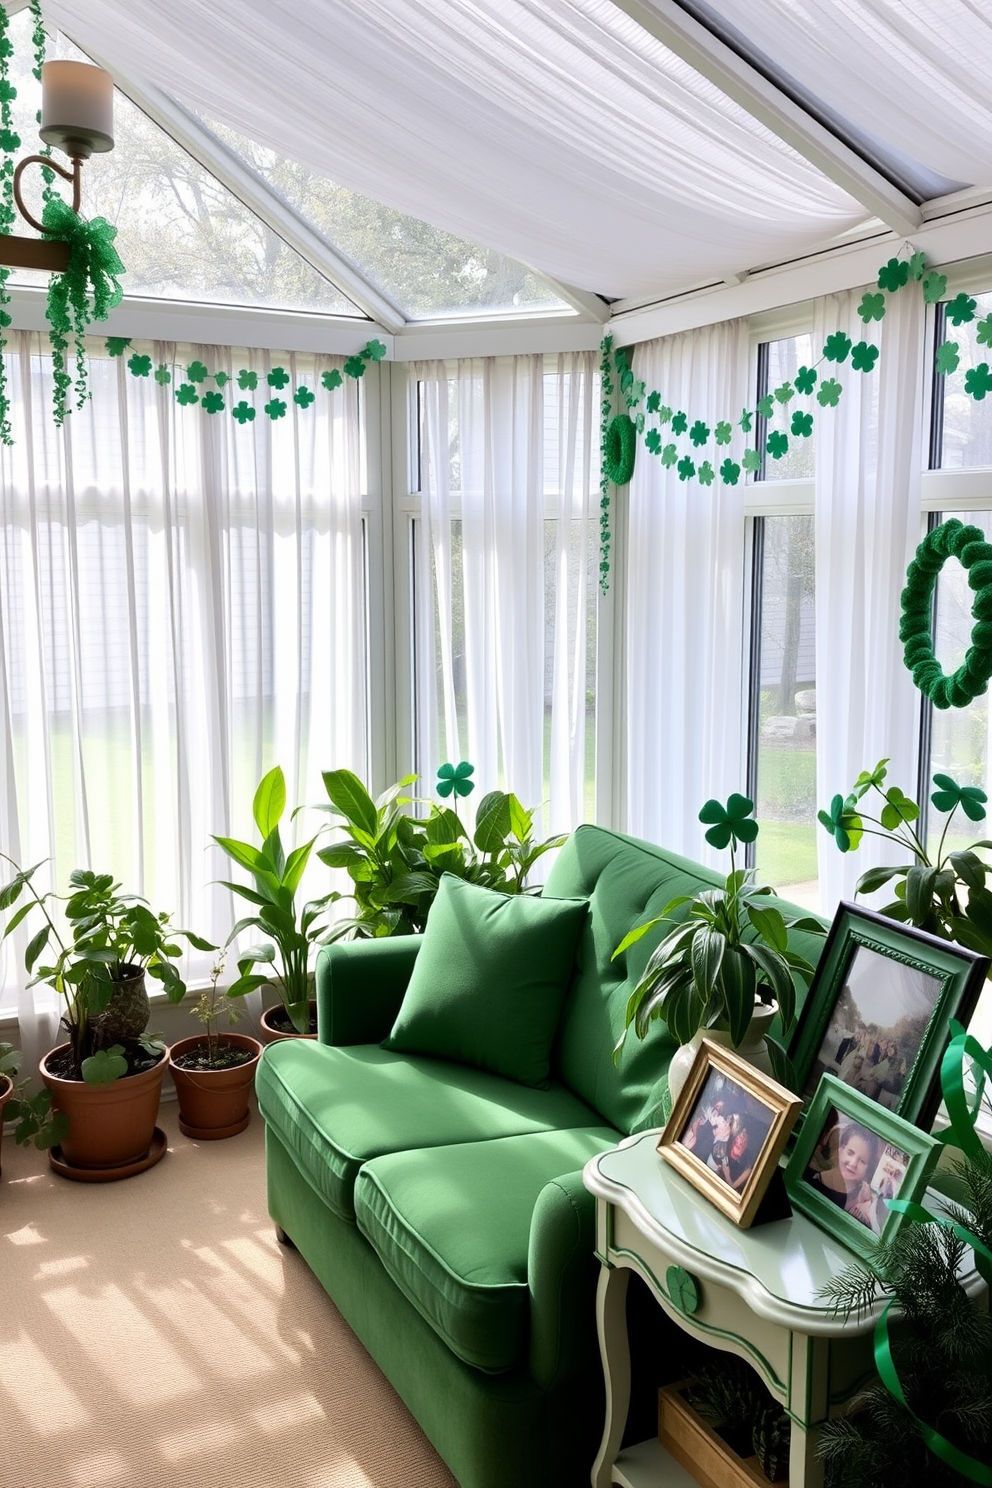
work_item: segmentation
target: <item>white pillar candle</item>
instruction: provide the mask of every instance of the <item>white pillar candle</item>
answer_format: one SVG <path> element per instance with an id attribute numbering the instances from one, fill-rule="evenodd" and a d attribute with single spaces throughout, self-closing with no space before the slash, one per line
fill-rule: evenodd
<path id="1" fill-rule="evenodd" d="M 40 134 L 44 142 L 66 148 L 70 145 L 88 146 L 91 151 L 106 151 L 113 148 L 113 79 L 105 69 L 74 61 L 50 61 L 42 67 L 42 118 Z"/>

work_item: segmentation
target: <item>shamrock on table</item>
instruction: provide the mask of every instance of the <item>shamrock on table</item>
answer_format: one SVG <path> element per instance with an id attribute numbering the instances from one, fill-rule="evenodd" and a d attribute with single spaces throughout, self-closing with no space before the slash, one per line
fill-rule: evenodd
<path id="1" fill-rule="evenodd" d="M 474 782 L 469 778 L 474 772 L 474 768 L 470 763 L 462 761 L 456 767 L 449 762 L 442 764 L 438 770 L 437 794 L 445 798 L 453 793 L 457 796 L 467 796 L 474 788 Z"/>
<path id="2" fill-rule="evenodd" d="M 705 835 L 706 841 L 716 848 L 722 849 L 732 842 L 735 847 L 739 842 L 752 843 L 758 835 L 758 824 L 753 818 L 754 805 L 752 800 L 736 792 L 731 794 L 725 806 L 714 798 L 706 802 L 699 812 L 699 821 L 710 826 Z"/>

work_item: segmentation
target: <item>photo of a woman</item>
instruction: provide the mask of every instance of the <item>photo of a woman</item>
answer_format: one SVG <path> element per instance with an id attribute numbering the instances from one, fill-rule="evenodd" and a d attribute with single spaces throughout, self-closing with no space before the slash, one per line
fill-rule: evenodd
<path id="1" fill-rule="evenodd" d="M 892 1183 L 899 1159 L 906 1161 L 906 1155 L 898 1153 L 862 1123 L 844 1118 L 833 1108 L 809 1161 L 803 1177 L 809 1184 L 876 1235 L 881 1235 L 888 1216 L 886 1198 L 895 1196 L 899 1183 Z"/>

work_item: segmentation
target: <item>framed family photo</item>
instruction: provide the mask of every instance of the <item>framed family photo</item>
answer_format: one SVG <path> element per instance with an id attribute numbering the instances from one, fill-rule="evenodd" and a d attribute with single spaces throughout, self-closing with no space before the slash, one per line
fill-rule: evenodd
<path id="1" fill-rule="evenodd" d="M 657 1145 L 662 1157 L 742 1229 L 752 1224 L 802 1104 L 794 1094 L 721 1045 L 705 1038 Z"/>
<path id="2" fill-rule="evenodd" d="M 951 1018 L 968 1025 L 990 965 L 986 957 L 854 904 L 842 902 L 834 919 L 788 1050 L 805 1109 L 813 1099 L 825 1073 L 913 1124 L 929 1131 L 940 1102 L 939 1066 L 950 1037 Z"/>
<path id="3" fill-rule="evenodd" d="M 893 1199 L 912 1201 L 920 1198 L 940 1152 L 936 1140 L 829 1073 L 822 1078 L 792 1152 L 785 1174 L 786 1189 L 792 1205 L 847 1247 L 868 1258 L 882 1241 L 891 1242 L 905 1216 L 889 1206 Z"/>

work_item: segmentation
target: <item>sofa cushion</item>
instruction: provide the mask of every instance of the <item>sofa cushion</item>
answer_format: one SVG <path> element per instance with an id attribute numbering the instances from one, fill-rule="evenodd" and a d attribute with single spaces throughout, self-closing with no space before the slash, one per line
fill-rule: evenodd
<path id="1" fill-rule="evenodd" d="M 587 910 L 584 900 L 505 895 L 445 873 L 442 877 L 401 1008 L 384 1048 L 424 1054 L 482 1068 L 530 1086 L 547 1083 L 551 1048 L 564 996 L 572 975 L 576 941 Z"/>
<path id="2" fill-rule="evenodd" d="M 354 1219 L 353 1187 L 359 1170 L 367 1160 L 387 1153 L 519 1134 L 598 1124 L 600 1118 L 561 1085 L 538 1091 L 471 1067 L 387 1052 L 376 1045 L 326 1046 L 313 1041 L 288 1039 L 267 1045 L 256 1075 L 256 1089 L 262 1118 L 279 1136 L 319 1195 L 341 1218 Z"/>
<path id="3" fill-rule="evenodd" d="M 526 1355 L 529 1336 L 528 1244 L 533 1211 L 541 1190 L 553 1179 L 582 1168 L 587 1160 L 615 1144 L 616 1134 L 611 1127 L 595 1126 L 584 1129 L 539 1133 L 389 1155 L 367 1162 L 355 1184 L 355 1219 L 395 1284 L 460 1359 L 477 1368 L 494 1373 L 510 1369 Z"/>

